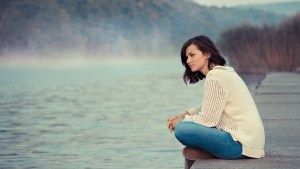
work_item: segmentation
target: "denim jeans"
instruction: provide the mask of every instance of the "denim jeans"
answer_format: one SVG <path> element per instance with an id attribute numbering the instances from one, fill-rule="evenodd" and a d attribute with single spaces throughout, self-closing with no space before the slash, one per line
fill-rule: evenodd
<path id="1" fill-rule="evenodd" d="M 181 122 L 176 125 L 174 132 L 175 136 L 178 140 L 180 142 L 187 147 L 199 149 L 203 150 L 219 158 L 224 159 L 239 159 L 246 158 L 246 156 L 242 155 L 242 146 L 240 142 L 234 141 L 230 134 L 216 128 L 209 128 L 193 122 Z"/>

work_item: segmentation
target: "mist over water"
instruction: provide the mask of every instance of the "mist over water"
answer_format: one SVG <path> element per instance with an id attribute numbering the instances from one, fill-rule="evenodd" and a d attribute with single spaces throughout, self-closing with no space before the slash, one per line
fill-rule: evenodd
<path id="1" fill-rule="evenodd" d="M 73 13 L 63 8 L 59 10 L 55 1 L 44 4 L 41 2 L 32 3 L 34 2 L 22 2 L 20 1 L 6 9 L 3 21 L 7 21 L 7 25 L 3 24 L 3 28 L 0 29 L 0 43 L 2 46 L 0 50 L 0 58 L 14 58 L 18 59 L 23 58 L 36 59 L 65 59 L 80 58 L 85 59 L 118 58 L 137 57 L 137 58 L 153 56 L 162 56 L 162 53 L 168 54 L 171 53 L 178 53 L 178 50 L 174 43 L 181 44 L 181 41 L 172 41 L 171 36 L 171 32 L 164 29 L 166 23 L 158 20 L 156 24 L 151 24 L 141 19 L 132 20 L 129 15 L 121 14 L 116 14 L 111 16 L 101 15 L 101 12 L 94 13 L 84 6 L 80 6 L 78 10 L 88 10 L 85 12 L 78 12 Z M 41 6 L 47 6 L 44 12 L 39 11 L 36 17 L 24 17 L 34 15 L 34 11 L 29 10 L 31 5 L 34 8 L 41 8 Z M 70 3 L 76 6 L 81 2 L 74 2 L 70 1 Z M 97 7 L 104 2 L 95 2 Z M 23 4 L 25 6 L 23 11 L 19 11 Z M 92 8 L 93 4 L 91 1 L 90 7 Z M 117 18 L 120 15 L 124 19 Z M 19 26 L 15 27 L 16 21 Z M 138 18 L 144 17 L 137 15 Z M 71 5 L 66 7 L 72 8 Z M 53 14 L 55 10 L 57 14 Z M 84 18 L 85 14 L 87 18 Z"/>

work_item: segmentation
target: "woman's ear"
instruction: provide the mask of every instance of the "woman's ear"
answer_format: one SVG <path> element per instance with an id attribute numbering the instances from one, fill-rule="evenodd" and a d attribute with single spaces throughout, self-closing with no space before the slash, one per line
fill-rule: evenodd
<path id="1" fill-rule="evenodd" d="M 209 59 L 211 57 L 211 53 L 207 52 L 205 53 L 204 54 L 205 58 Z"/>

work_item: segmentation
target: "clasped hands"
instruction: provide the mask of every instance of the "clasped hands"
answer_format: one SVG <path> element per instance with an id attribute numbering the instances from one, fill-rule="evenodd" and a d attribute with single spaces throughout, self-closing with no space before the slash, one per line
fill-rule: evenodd
<path id="1" fill-rule="evenodd" d="M 186 112 L 172 117 L 169 117 L 168 120 L 167 126 L 171 133 L 172 133 L 173 129 L 174 130 L 177 123 L 182 122 L 185 116 L 185 115 L 189 114 L 187 111 Z"/>

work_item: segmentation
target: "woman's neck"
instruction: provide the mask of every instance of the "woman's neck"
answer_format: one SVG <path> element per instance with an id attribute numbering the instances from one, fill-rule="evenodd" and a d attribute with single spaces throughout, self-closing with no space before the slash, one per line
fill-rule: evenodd
<path id="1" fill-rule="evenodd" d="M 213 63 L 211 64 L 210 65 L 210 70 L 214 69 L 214 68 L 219 65 Z"/>
<path id="2" fill-rule="evenodd" d="M 213 69 L 217 66 L 219 65 L 213 63 L 212 64 L 211 63 L 209 67 L 207 67 L 207 69 L 202 72 L 200 72 L 206 76 L 209 71 Z"/>

